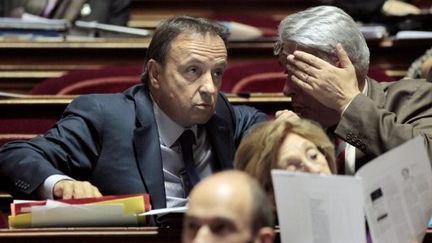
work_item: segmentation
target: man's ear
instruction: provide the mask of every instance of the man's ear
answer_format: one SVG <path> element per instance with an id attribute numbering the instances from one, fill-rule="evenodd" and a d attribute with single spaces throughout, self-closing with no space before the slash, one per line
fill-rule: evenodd
<path id="1" fill-rule="evenodd" d="M 158 89 L 160 86 L 160 75 L 162 70 L 161 66 L 158 62 L 153 59 L 150 59 L 147 63 L 147 67 L 149 80 L 149 84 L 154 88 Z"/>
<path id="2" fill-rule="evenodd" d="M 257 238 L 259 242 L 264 243 L 273 243 L 275 238 L 275 233 L 273 228 L 271 227 L 264 227 L 260 229 L 257 235 Z"/>

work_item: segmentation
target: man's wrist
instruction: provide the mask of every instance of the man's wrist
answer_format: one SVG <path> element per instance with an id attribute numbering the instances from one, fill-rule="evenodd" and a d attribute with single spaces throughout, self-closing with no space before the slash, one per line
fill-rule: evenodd
<path id="1" fill-rule="evenodd" d="M 359 92 L 350 99 L 343 105 L 342 105 L 340 114 L 341 114 L 342 117 L 343 115 L 349 106 L 352 102 L 360 93 L 361 92 Z"/>

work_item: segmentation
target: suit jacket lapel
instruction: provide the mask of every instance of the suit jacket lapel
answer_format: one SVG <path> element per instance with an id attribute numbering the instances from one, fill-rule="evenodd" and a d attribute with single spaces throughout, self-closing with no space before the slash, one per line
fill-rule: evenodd
<path id="1" fill-rule="evenodd" d="M 133 140 L 138 166 L 141 175 L 147 190 L 149 193 L 153 208 L 166 208 L 166 198 L 165 191 L 163 170 L 160 147 L 159 136 L 154 116 L 152 102 L 146 89 L 138 92 L 134 96 L 137 122 Z"/>
<path id="2" fill-rule="evenodd" d="M 215 114 L 205 126 L 207 132 L 212 146 L 212 151 L 217 164 L 215 163 L 216 169 L 233 169 L 233 161 L 235 150 L 234 142 L 232 136 L 229 126 L 219 115 Z"/>

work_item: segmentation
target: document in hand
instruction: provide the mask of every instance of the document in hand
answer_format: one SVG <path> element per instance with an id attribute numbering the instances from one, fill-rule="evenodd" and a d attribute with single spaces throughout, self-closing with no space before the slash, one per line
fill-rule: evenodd
<path id="1" fill-rule="evenodd" d="M 144 225 L 146 217 L 138 215 L 151 209 L 149 194 L 134 194 L 132 195 L 117 195 L 94 198 L 59 200 L 27 201 L 19 202 L 15 201 L 11 205 L 11 216 L 9 216 L 9 228 L 15 228 L 42 227 L 68 227 L 91 226 L 133 226 Z"/>
<path id="2" fill-rule="evenodd" d="M 318 242 L 322 243 L 355 242 L 366 243 L 364 213 L 366 215 L 371 235 L 374 243 L 391 243 L 421 242 L 426 232 L 427 224 L 432 212 L 432 173 L 429 159 L 422 138 L 417 137 L 369 162 L 358 171 L 355 176 L 327 176 L 277 170 L 272 171 L 272 175 L 281 233 L 282 242 L 300 243 Z"/>

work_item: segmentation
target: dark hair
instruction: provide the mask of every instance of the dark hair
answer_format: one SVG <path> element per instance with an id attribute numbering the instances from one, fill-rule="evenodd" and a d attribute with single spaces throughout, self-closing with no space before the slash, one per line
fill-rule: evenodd
<path id="1" fill-rule="evenodd" d="M 216 22 L 213 22 L 207 19 L 188 16 L 176 16 L 163 21 L 156 29 L 153 35 L 152 39 L 146 52 L 146 55 L 144 63 L 144 69 L 141 80 L 144 85 L 147 85 L 148 81 L 148 75 L 147 64 L 150 59 L 152 59 L 165 66 L 166 57 L 172 42 L 176 37 L 182 33 L 200 34 L 204 35 L 208 33 L 212 35 L 216 35 L 222 38 L 226 47 L 229 34 L 228 28 Z"/>
<path id="2" fill-rule="evenodd" d="M 272 205 L 268 196 L 264 190 L 258 182 L 253 177 L 248 177 L 251 181 L 250 185 L 251 195 L 253 200 L 252 203 L 252 209 L 251 216 L 252 214 L 251 223 L 251 227 L 252 233 L 258 233 L 259 229 L 266 227 L 273 227 L 275 221 L 274 217 L 275 217 L 273 210 Z"/>

